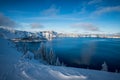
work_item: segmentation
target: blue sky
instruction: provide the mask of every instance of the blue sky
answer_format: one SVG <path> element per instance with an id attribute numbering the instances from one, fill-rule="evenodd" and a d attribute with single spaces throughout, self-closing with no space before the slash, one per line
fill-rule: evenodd
<path id="1" fill-rule="evenodd" d="M 0 25 L 10 27 L 21 30 L 34 31 L 55 30 L 53 31 L 68 33 L 120 33 L 120 0 L 0 0 Z"/>

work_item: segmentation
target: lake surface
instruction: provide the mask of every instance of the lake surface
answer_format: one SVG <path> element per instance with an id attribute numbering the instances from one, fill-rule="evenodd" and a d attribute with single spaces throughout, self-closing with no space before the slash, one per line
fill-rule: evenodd
<path id="1" fill-rule="evenodd" d="M 55 54 L 59 57 L 60 61 L 64 62 L 67 66 L 73 67 L 84 68 L 94 69 L 99 70 L 101 69 L 101 65 L 105 62 L 107 63 L 109 71 L 115 72 L 113 71 L 117 70 L 115 69 L 120 70 L 120 39 L 107 39 L 103 38 L 105 39 L 99 38 L 59 38 L 55 39 L 51 40 L 53 41 L 48 41 L 44 43 L 46 44 L 48 53 L 49 53 L 49 49 L 52 48 Z M 32 51 L 37 50 L 39 47 L 41 43 L 40 42 L 38 43 L 32 42 L 34 43 L 28 43 L 29 49 Z"/>

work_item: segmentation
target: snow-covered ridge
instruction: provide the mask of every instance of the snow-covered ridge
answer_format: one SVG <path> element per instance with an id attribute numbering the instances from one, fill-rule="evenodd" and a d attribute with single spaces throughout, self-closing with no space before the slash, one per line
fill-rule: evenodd
<path id="1" fill-rule="evenodd" d="M 2 37 L 8 39 L 19 39 L 24 38 L 25 39 L 26 38 L 33 39 L 37 41 L 38 40 L 39 42 L 39 39 L 43 39 L 41 40 L 47 39 L 48 40 L 53 38 L 57 36 L 57 33 L 53 31 L 47 31 L 33 32 L 23 31 L 15 30 L 11 28 L 8 28 L 0 27 L 0 37 Z"/>
<path id="2" fill-rule="evenodd" d="M 12 29 L 4 28 L 0 28 L 0 37 L 3 37 L 9 39 L 20 38 L 33 37 L 37 37 L 42 38 L 43 37 L 42 34 L 38 33 L 34 33 L 25 31 L 21 31 Z"/>

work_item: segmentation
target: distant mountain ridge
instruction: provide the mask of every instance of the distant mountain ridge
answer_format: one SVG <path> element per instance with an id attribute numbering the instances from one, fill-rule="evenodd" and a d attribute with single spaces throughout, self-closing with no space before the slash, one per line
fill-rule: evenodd
<path id="1" fill-rule="evenodd" d="M 57 33 L 53 31 L 49 31 L 35 32 L 21 31 L 12 29 L 10 28 L 4 28 L 0 27 L 0 37 L 2 37 L 6 39 L 10 39 L 21 38 L 36 38 L 41 39 L 45 38 L 46 39 L 56 37 Z"/>

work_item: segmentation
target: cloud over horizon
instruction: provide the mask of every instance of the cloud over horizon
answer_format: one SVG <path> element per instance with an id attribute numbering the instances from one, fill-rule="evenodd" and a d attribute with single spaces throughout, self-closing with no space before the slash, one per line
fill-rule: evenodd
<path id="1" fill-rule="evenodd" d="M 16 27 L 16 22 L 15 22 L 6 16 L 4 14 L 0 13 L 0 26 L 7 27 L 11 27 L 12 28 Z"/>
<path id="2" fill-rule="evenodd" d="M 30 25 L 32 29 L 36 29 L 43 28 L 45 27 L 41 24 L 39 23 L 31 23 Z"/>
<path id="3" fill-rule="evenodd" d="M 90 23 L 77 23 L 70 26 L 73 28 L 77 28 L 81 29 L 85 31 L 100 31 L 100 29 L 94 25 Z"/>

